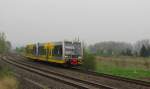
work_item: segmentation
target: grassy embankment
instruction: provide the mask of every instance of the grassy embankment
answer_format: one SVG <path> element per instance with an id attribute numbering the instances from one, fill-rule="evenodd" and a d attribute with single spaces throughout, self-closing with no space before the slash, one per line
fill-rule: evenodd
<path id="1" fill-rule="evenodd" d="M 13 75 L 11 69 L 8 67 L 1 67 L 0 65 L 0 89 L 17 89 L 18 85 L 18 83 L 14 76 Z"/>
<path id="2" fill-rule="evenodd" d="M 146 58 L 134 57 L 96 57 L 96 71 L 99 72 L 115 75 L 125 77 L 137 79 L 144 79 L 150 81 L 150 58 Z"/>

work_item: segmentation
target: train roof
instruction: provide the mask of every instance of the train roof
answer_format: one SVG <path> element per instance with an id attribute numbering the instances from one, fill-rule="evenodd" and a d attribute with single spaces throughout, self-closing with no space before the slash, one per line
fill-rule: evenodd
<path id="1" fill-rule="evenodd" d="M 70 41 L 66 40 L 64 41 L 54 42 L 50 42 L 42 43 L 30 44 L 27 45 L 27 46 L 39 44 L 37 45 L 41 46 L 47 44 L 60 45 L 64 44 L 62 43 L 65 42 L 72 42 L 76 43 L 77 42 L 82 43 L 78 41 Z"/>
<path id="2" fill-rule="evenodd" d="M 50 44 L 57 45 L 62 45 L 63 42 L 49 42 L 45 43 L 38 43 L 39 46 L 46 44 Z"/>

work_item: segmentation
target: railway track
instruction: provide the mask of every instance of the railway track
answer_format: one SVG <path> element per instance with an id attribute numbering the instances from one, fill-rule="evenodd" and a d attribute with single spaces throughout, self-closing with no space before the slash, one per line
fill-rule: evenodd
<path id="1" fill-rule="evenodd" d="M 132 88 L 139 89 L 150 89 L 150 83 L 145 81 L 138 80 L 125 78 L 124 77 L 114 76 L 106 74 L 101 73 L 101 74 L 89 71 L 84 71 L 80 69 L 75 69 L 77 68 L 74 69 L 73 67 L 73 71 L 71 68 L 71 70 L 67 69 L 55 68 L 56 69 L 62 70 L 67 72 L 70 71 L 75 72 L 73 73 L 78 72 L 83 73 L 87 75 L 91 75 L 95 76 L 99 77 L 97 76 L 102 77 L 110 79 L 106 81 L 110 82 L 111 80 L 115 80 L 114 83 L 115 84 L 111 84 L 109 83 L 104 85 L 108 86 L 112 86 L 113 87 L 109 87 L 115 89 L 113 88 L 121 89 L 134 89 Z M 23 62 L 22 58 L 23 60 L 23 56 L 21 59 L 21 57 L 19 58 L 15 56 L 12 57 L 11 55 L 11 57 L 15 59 L 16 58 L 18 60 Z M 120 82 L 127 82 L 125 83 L 121 83 L 122 86 L 120 88 L 119 83 L 115 83 L 116 80 Z M 35 63 L 36 62 L 32 62 L 27 64 L 30 64 L 31 66 L 31 63 Z M 99 79 L 97 77 L 97 80 L 99 80 Z M 101 82 L 102 81 L 104 80 L 100 80 Z M 27 61 L 23 61 L 25 62 L 27 62 Z M 46 65 L 45 68 L 47 67 Z M 48 69 L 50 70 L 49 67 Z M 139 87 L 134 87 L 137 86 Z M 39 65 L 38 63 L 37 65 Z"/>
<path id="2" fill-rule="evenodd" d="M 85 73 L 97 76 L 100 76 L 112 79 L 120 81 L 129 82 L 133 84 L 141 85 L 144 86 L 149 87 L 149 89 L 150 89 L 150 83 L 150 82 L 141 80 L 133 79 L 123 77 L 119 76 L 115 76 L 103 73 L 99 73 L 91 71 L 84 70 L 79 68 L 72 68 L 75 70 L 79 72 Z"/>
<path id="3" fill-rule="evenodd" d="M 36 67 L 32 65 L 20 62 L 15 60 L 11 60 L 6 57 L 3 57 L 3 61 L 4 61 L 10 64 L 15 65 L 15 66 L 31 72 L 33 72 L 42 76 L 52 79 L 62 82 L 69 85 L 74 86 L 80 89 L 116 89 L 116 88 L 109 86 L 97 83 L 91 81 L 81 80 L 77 78 L 69 77 L 71 76 L 66 76 L 60 73 L 57 73 L 53 71 L 50 71 L 44 70 L 38 67 Z"/>
<path id="4" fill-rule="evenodd" d="M 44 89 L 45 87 L 45 85 L 43 85 L 37 82 L 32 80 L 33 79 L 27 78 L 25 77 L 16 73 L 14 73 L 14 75 L 17 79 L 21 79 L 18 81 L 23 82 L 27 82 L 28 84 L 29 86 L 30 84 L 30 89 L 32 87 L 32 89 Z M 24 86 L 25 87 L 27 85 L 23 85 L 23 86 L 20 86 L 19 89 L 23 89 L 21 88 L 25 89 L 22 87 Z M 32 85 L 33 86 L 31 86 L 31 85 Z"/>

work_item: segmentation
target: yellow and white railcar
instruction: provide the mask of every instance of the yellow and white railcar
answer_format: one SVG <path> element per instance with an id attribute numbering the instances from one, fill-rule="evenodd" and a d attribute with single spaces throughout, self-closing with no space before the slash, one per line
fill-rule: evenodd
<path id="1" fill-rule="evenodd" d="M 82 64 L 83 54 L 83 48 L 81 42 L 77 41 L 71 42 L 73 41 L 64 41 L 60 42 L 56 42 L 42 43 L 40 43 L 27 45 L 25 49 L 26 49 L 25 56 L 29 58 L 37 60 L 46 61 L 53 63 L 63 64 L 72 65 L 78 65 Z"/>

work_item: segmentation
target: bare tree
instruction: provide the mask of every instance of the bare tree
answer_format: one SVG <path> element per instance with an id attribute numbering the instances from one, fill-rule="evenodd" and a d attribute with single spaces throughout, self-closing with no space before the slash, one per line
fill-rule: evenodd
<path id="1" fill-rule="evenodd" d="M 143 47 L 149 48 L 150 46 L 150 40 L 148 39 L 143 39 L 145 40 L 141 40 L 137 41 L 134 45 L 134 48 L 133 49 L 134 53 L 137 53 L 137 55 L 140 55 L 140 51 L 143 45 L 145 46 Z"/>
<path id="2" fill-rule="evenodd" d="M 8 41 L 6 41 L 6 37 L 4 32 L 0 32 L 0 53 L 8 52 L 11 48 L 11 43 Z"/>

